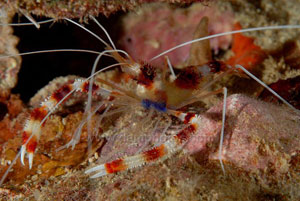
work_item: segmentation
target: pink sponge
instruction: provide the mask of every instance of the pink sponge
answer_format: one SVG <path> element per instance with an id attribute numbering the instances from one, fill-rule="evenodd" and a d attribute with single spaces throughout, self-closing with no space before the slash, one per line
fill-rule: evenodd
<path id="1" fill-rule="evenodd" d="M 263 102 L 241 95 L 232 95 L 227 100 L 227 107 L 224 139 L 222 156 L 225 164 L 230 163 L 247 171 L 256 170 L 271 170 L 280 173 L 288 172 L 292 157 L 300 152 L 300 116 L 295 112 L 283 107 Z M 221 126 L 222 103 L 206 111 L 201 119 L 203 126 L 199 131 L 186 145 L 185 150 L 191 154 L 195 154 L 198 159 L 218 160 L 219 137 Z"/>
<path id="2" fill-rule="evenodd" d="M 199 22 L 206 15 L 209 19 L 208 30 L 210 34 L 220 33 L 233 30 L 233 25 L 234 21 L 233 14 L 229 12 L 221 12 L 215 5 L 205 6 L 202 4 L 195 4 L 187 9 L 179 8 L 173 9 L 165 4 L 152 4 L 139 10 L 138 13 L 132 13 L 126 16 L 123 21 L 124 34 L 120 41 L 121 44 L 126 51 L 136 60 L 148 61 L 153 57 L 164 51 L 182 43 L 193 39 L 193 35 Z M 177 65 L 188 59 L 189 53 L 190 45 L 189 45 L 167 54 L 173 65 Z M 210 39 L 210 45 L 216 54 L 220 49 L 227 49 L 231 43 L 232 35 Z M 162 66 L 164 59 L 162 56 L 160 59 L 155 60 L 151 63 L 157 66 Z"/>

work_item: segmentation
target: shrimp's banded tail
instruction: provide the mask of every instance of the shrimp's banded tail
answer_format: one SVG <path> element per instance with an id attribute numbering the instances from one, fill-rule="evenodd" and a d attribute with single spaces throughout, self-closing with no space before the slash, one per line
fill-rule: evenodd
<path id="1" fill-rule="evenodd" d="M 33 155 L 37 147 L 38 142 L 41 135 L 41 129 L 44 125 L 48 117 L 55 109 L 59 105 L 63 102 L 67 100 L 74 91 L 89 92 L 89 81 L 84 82 L 80 80 L 76 80 L 73 84 L 66 84 L 57 90 L 44 101 L 41 105 L 41 107 L 35 109 L 31 112 L 30 117 L 26 122 L 22 135 L 22 140 L 21 155 L 21 163 L 25 166 L 24 159 L 25 154 L 29 155 L 28 156 L 29 164 L 29 168 L 32 168 L 33 159 Z M 94 93 L 100 88 L 94 82 L 92 88 L 92 93 Z"/>
<path id="2" fill-rule="evenodd" d="M 90 178 L 95 178 L 103 176 L 109 174 L 131 169 L 141 166 L 147 163 L 153 162 L 167 158 L 171 154 L 180 150 L 183 146 L 197 130 L 199 126 L 199 118 L 197 115 L 190 113 L 172 112 L 171 110 L 171 114 L 179 118 L 184 124 L 188 124 L 189 125 L 174 136 L 164 143 L 156 147 L 151 148 L 151 149 L 136 155 L 128 157 L 118 159 L 111 162 L 99 165 L 84 172 L 87 173 L 98 172 Z"/>

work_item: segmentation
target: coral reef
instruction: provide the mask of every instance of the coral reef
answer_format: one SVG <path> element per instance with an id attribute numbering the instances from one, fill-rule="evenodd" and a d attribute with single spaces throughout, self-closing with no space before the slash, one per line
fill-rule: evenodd
<path id="1" fill-rule="evenodd" d="M 186 145 L 183 150 L 160 163 L 156 163 L 125 172 L 110 175 L 97 179 L 90 179 L 83 170 L 125 155 L 132 155 L 162 142 L 167 139 L 179 129 L 174 119 L 174 129 L 162 136 L 160 127 L 164 127 L 166 123 L 163 118 L 156 132 L 152 132 L 156 120 L 149 120 L 141 133 L 140 127 L 131 126 L 132 121 L 140 122 L 148 116 L 143 110 L 130 110 L 107 119 L 99 126 L 97 122 L 103 111 L 99 111 L 92 119 L 92 126 L 98 130 L 92 137 L 93 141 L 90 152 L 87 139 L 87 128 L 84 126 L 80 141 L 73 149 L 56 150 L 69 142 L 76 128 L 85 116 L 83 111 L 86 94 L 75 94 L 49 118 L 42 130 L 43 134 L 34 158 L 33 168 L 29 170 L 28 163 L 23 167 L 18 159 L 0 192 L 0 199 L 33 200 L 256 200 L 299 200 L 300 143 L 300 116 L 285 106 L 260 101 L 240 94 L 232 95 L 227 98 L 227 107 L 224 144 L 222 154 L 227 174 L 223 175 L 218 158 L 219 139 L 221 123 L 222 104 L 219 97 L 214 98 L 204 105 L 204 112 L 199 108 L 202 104 L 195 104 L 185 109 L 197 112 L 201 111 L 201 121 L 203 125 Z M 135 59 L 148 59 L 164 49 L 177 43 L 205 33 L 197 30 L 197 26 L 202 16 L 209 15 L 207 20 L 213 24 L 207 27 L 210 34 L 233 28 L 235 22 L 244 28 L 271 24 L 300 23 L 298 17 L 299 1 L 278 1 L 264 0 L 257 2 L 242 0 L 233 1 L 218 1 L 211 4 L 206 8 L 202 5 L 196 5 L 186 8 L 177 8 L 159 4 L 152 4 L 123 18 L 123 22 L 126 26 L 120 42 Z M 213 54 L 206 57 L 210 59 L 220 59 L 232 65 L 241 62 L 295 106 L 299 108 L 299 65 L 298 30 L 281 30 L 273 32 L 259 32 L 237 35 L 211 41 L 211 50 L 203 43 L 194 47 L 208 54 L 212 50 Z M 0 74 L 5 79 L 0 79 L 0 157 L 1 161 L 0 176 L 3 174 L 18 152 L 22 143 L 21 134 L 23 124 L 29 113 L 29 107 L 38 107 L 42 100 L 62 85 L 73 82 L 76 76 L 69 76 L 57 78 L 43 88 L 25 105 L 18 95 L 11 94 L 10 90 L 15 84 L 20 62 L 20 57 L 13 57 L 14 61 L 6 60 L 0 67 Z M 24 9 L 31 13 L 57 18 L 66 17 L 74 17 L 83 18 L 91 14 L 96 16 L 99 12 L 108 15 L 124 8 L 131 9 L 145 1 L 112 1 L 102 6 L 102 1 L 95 7 L 90 4 L 79 8 L 82 2 L 78 1 L 65 7 L 65 1 L 50 1 L 39 3 L 35 1 L 9 1 L 14 8 Z M 213 87 L 227 86 L 230 93 L 243 93 L 262 97 L 265 101 L 274 102 L 274 99 L 252 80 L 233 76 L 227 76 Z M 3 44 L 0 54 L 13 54 L 17 52 L 15 48 L 17 39 L 11 35 L 11 28 L 0 26 L 0 37 Z M 190 59 L 195 52 L 186 48 L 170 56 L 172 63 L 185 65 L 187 61 L 193 63 Z M 157 8 L 153 14 L 161 16 L 168 20 L 160 22 L 148 20 L 150 14 L 145 11 Z M 108 74 L 120 75 L 117 70 L 100 74 L 107 79 L 112 79 Z M 1 18 L 1 23 L 8 23 L 11 18 Z M 159 25 L 165 27 L 166 32 L 158 29 Z M 162 39 L 158 49 L 156 47 L 158 39 Z M 219 20 L 225 23 L 219 28 Z M 174 37 L 168 37 L 174 33 L 179 33 Z M 148 41 L 144 42 L 146 32 Z M 1 14 L 8 11 L 3 8 Z M 206 24 L 198 26 L 206 28 Z M 130 36 L 131 43 L 127 44 Z M 214 11 L 217 15 L 211 16 Z"/>
<path id="2" fill-rule="evenodd" d="M 63 1 L 49 0 L 51 1 L 43 0 L 35 1 L 27 0 L 23 0 L 19 1 L 13 0 L 8 1 L 4 0 L 0 0 L 0 6 L 8 4 L 8 6 L 17 10 L 20 9 L 32 14 L 45 16 L 57 19 L 66 17 L 71 18 L 82 18 L 90 16 L 88 15 L 97 16 L 102 14 L 107 16 L 121 10 L 125 11 L 132 10 L 137 7 L 145 3 L 149 3 L 149 0 L 133 0 L 129 1 L 111 0 L 109 1 L 105 0 L 97 1 L 99 0 L 83 1 Z M 185 0 L 181 1 L 173 0 L 161 0 L 157 2 L 162 2 L 175 3 L 183 5 L 190 4 L 197 0 Z M 206 2 L 206 0 L 200 0 L 200 2 Z"/>
<path id="3" fill-rule="evenodd" d="M 24 193 L 38 200 L 78 199 L 99 200 L 109 199 L 114 200 L 144 199 L 151 200 L 171 199 L 188 200 L 214 199 L 221 200 L 226 199 L 239 201 L 242 196 L 244 200 L 263 200 L 267 199 L 296 200 L 300 198 L 297 188 L 299 166 L 297 161 L 299 160 L 299 115 L 295 114 L 288 109 L 259 101 L 240 95 L 233 95 L 227 99 L 228 107 L 223 155 L 226 169 L 226 175 L 222 175 L 217 157 L 219 136 L 221 124 L 220 116 L 222 109 L 221 103 L 201 115 L 202 128 L 195 134 L 194 139 L 187 144 L 184 149 L 185 154 L 180 154 L 173 156 L 165 162 L 143 167 L 130 172 L 124 172 L 93 180 L 89 179 L 82 171 L 82 167 L 89 166 L 96 162 L 98 158 L 102 159 L 108 152 L 102 152 L 99 156 L 95 155 L 86 162 L 81 164 L 81 168 L 71 170 L 58 181 L 52 177 L 48 178 L 45 186 L 42 175 L 32 177 L 30 182 L 22 186 Z M 103 149 L 107 146 L 120 152 L 133 152 L 126 142 L 112 147 L 108 142 Z M 38 190 L 28 186 L 33 182 Z M 131 139 L 136 143 L 142 143 L 137 138 Z"/>
<path id="4" fill-rule="evenodd" d="M 279 107 L 261 102 L 239 95 L 232 95 L 227 100 L 227 112 L 226 131 L 224 139 L 224 148 L 223 153 L 224 161 L 232 164 L 247 171 L 251 171 L 255 172 L 260 171 L 272 171 L 273 174 L 287 173 L 290 167 L 289 163 L 292 157 L 296 155 L 299 150 L 299 140 L 298 142 L 300 128 L 298 122 L 300 117 L 296 113 L 285 108 Z M 216 143 L 217 136 L 220 132 L 220 123 L 218 127 L 217 121 L 212 117 L 217 117 L 222 111 L 221 105 L 208 110 L 202 117 L 204 127 L 191 141 L 187 143 L 186 148 L 190 153 L 199 153 L 200 158 L 206 158 L 205 153 L 209 155 L 208 158 L 217 160 L 217 156 L 212 153 L 217 148 Z M 209 148 L 206 144 L 210 144 Z"/>
<path id="5" fill-rule="evenodd" d="M 38 174 L 40 178 L 47 178 L 52 175 L 57 176 L 65 173 L 63 167 L 76 166 L 85 160 L 89 154 L 88 150 L 87 135 L 86 128 L 83 129 L 82 137 L 79 143 L 67 158 L 65 154 L 69 152 L 68 148 L 57 152 L 57 149 L 61 147 L 70 141 L 75 130 L 84 116 L 80 109 L 68 108 L 69 105 L 73 106 L 86 99 L 86 96 L 80 95 L 76 97 L 76 93 L 73 99 L 68 100 L 65 107 L 58 110 L 59 115 L 54 115 L 48 120 L 43 129 L 43 133 L 45 133 L 41 139 L 41 145 L 35 156 L 35 166 L 30 170 L 27 163 L 25 168 L 18 159 L 18 161 L 8 176 L 8 180 L 12 180 L 16 183 L 22 183 L 29 176 Z M 17 154 L 22 143 L 20 132 L 23 128 L 25 118 L 28 118 L 29 113 L 25 110 L 21 100 L 17 96 L 12 95 L 10 100 L 3 102 L 8 109 L 8 113 L 0 123 L 1 132 L 0 133 L 2 147 L 1 148 L 1 156 L 3 168 L 1 169 L 0 174 L 2 175 L 6 170 Z M 57 86 L 61 86 L 67 83 L 74 81 L 74 76 L 70 76 L 65 78 L 58 78 L 54 80 L 47 86 L 35 95 L 30 102 L 33 106 L 37 106 L 47 95 L 55 90 Z M 101 140 L 98 136 L 94 138 L 92 150 L 97 149 L 101 144 Z M 92 123 L 93 127 L 97 127 L 96 121 L 94 118 Z M 79 104 L 78 108 L 82 108 Z M 65 118 L 61 116 L 66 116 Z"/>
<path id="6" fill-rule="evenodd" d="M 177 198 L 181 200 L 198 200 L 216 197 L 217 200 L 240 200 L 242 192 L 247 189 L 247 193 L 243 195 L 243 200 L 261 200 L 269 196 L 273 198 L 277 197 L 283 200 L 298 200 L 300 195 L 295 185 L 300 177 L 296 175 L 299 170 L 293 162 L 299 155 L 299 116 L 283 107 L 279 107 L 239 95 L 233 95 L 227 99 L 228 109 L 223 155 L 226 166 L 226 176 L 219 175 L 221 170 L 217 158 L 219 137 L 221 124 L 220 116 L 222 109 L 221 103 L 201 115 L 203 126 L 191 141 L 184 148 L 185 153 L 192 154 L 193 158 L 180 154 L 171 158 L 162 164 L 156 164 L 149 167 L 144 167 L 130 173 L 125 173 L 110 176 L 99 180 L 100 184 L 107 186 L 99 193 L 100 199 L 141 199 L 155 196 L 154 200 Z"/>
<path id="7" fill-rule="evenodd" d="M 19 52 L 17 51 L 16 46 L 18 42 L 18 38 L 12 34 L 13 30 L 10 26 L 4 26 L 2 25 L 10 23 L 14 14 L 14 10 L 6 5 L 5 6 L 1 6 L 0 11 L 0 24 L 2 24 L 0 27 L 0 55 L 2 56 L 11 55 L 15 55 Z M 9 96 L 11 89 L 16 85 L 17 81 L 17 75 L 19 71 L 21 64 L 21 56 L 15 56 L 13 57 L 8 57 L 4 59 L 1 59 L 0 64 L 0 97 L 5 97 Z"/>

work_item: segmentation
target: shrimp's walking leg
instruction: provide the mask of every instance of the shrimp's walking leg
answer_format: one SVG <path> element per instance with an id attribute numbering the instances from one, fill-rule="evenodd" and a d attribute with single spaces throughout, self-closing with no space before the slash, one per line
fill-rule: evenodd
<path id="1" fill-rule="evenodd" d="M 223 143 L 224 133 L 225 127 L 226 111 L 226 107 L 227 93 L 227 89 L 225 86 L 223 89 L 223 94 L 224 94 L 223 98 L 223 102 L 222 119 L 222 125 L 220 138 L 219 151 L 219 156 L 218 156 L 222 170 L 225 176 L 225 171 L 222 159 Z"/>
<path id="2" fill-rule="evenodd" d="M 218 158 L 220 162 L 221 167 L 224 174 L 225 176 L 225 171 L 222 158 L 223 143 L 225 127 L 226 115 L 226 107 L 227 93 L 227 89 L 226 87 L 222 87 L 224 88 L 215 91 L 204 94 L 200 94 L 197 98 L 198 99 L 193 99 L 188 103 L 190 104 L 194 102 L 196 102 L 203 98 L 213 95 L 220 94 L 218 93 L 222 93 L 224 94 L 223 99 L 222 119 L 222 124 L 220 138 L 219 151 Z"/>

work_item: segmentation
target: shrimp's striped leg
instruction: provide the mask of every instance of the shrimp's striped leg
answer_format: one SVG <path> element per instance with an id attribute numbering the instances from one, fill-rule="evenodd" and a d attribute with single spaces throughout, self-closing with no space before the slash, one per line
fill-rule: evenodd
<path id="1" fill-rule="evenodd" d="M 73 84 L 66 84 L 57 90 L 44 101 L 41 105 L 41 107 L 35 109 L 31 112 L 30 117 L 26 122 L 22 135 L 23 141 L 22 139 L 21 156 L 21 162 L 24 166 L 24 158 L 25 154 L 28 154 L 29 166 L 30 170 L 32 167 L 33 159 L 33 155 L 36 149 L 39 139 L 41 135 L 41 128 L 45 123 L 50 114 L 52 114 L 56 107 L 68 99 L 71 94 L 75 91 L 88 92 L 89 86 L 89 82 L 84 82 L 80 80 L 76 80 Z M 100 87 L 95 84 L 93 86 L 93 92 L 97 91 Z"/>
<path id="2" fill-rule="evenodd" d="M 226 111 L 227 88 L 226 87 L 222 87 L 224 88 L 211 92 L 210 92 L 206 94 L 200 94 L 199 98 L 203 97 L 202 98 L 213 95 L 221 93 L 223 93 L 223 101 L 222 118 L 222 124 L 220 138 L 219 146 L 219 150 L 218 159 L 219 159 L 221 168 L 225 176 L 225 169 L 223 163 L 222 157 L 223 147 L 223 143 L 225 127 Z M 192 101 L 193 102 L 196 100 Z M 182 117 L 181 119 L 183 120 Z"/>
<path id="3" fill-rule="evenodd" d="M 164 159 L 171 154 L 181 149 L 184 144 L 189 140 L 192 134 L 196 132 L 199 126 L 199 119 L 200 117 L 196 115 L 191 113 L 170 112 L 175 116 L 182 120 L 184 124 L 188 124 L 188 126 L 186 127 L 170 139 L 164 143 L 147 151 L 141 153 L 133 156 L 118 159 L 111 162 L 100 165 L 90 169 L 84 173 L 88 173 L 97 172 L 90 178 L 95 178 L 100 177 L 105 175 L 122 171 L 135 168 L 144 165 L 144 164 Z"/>

